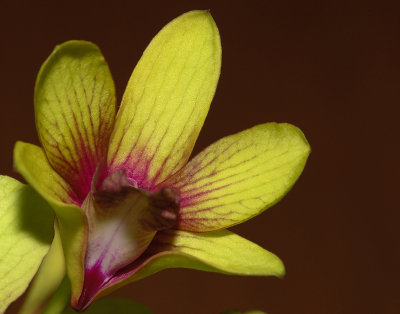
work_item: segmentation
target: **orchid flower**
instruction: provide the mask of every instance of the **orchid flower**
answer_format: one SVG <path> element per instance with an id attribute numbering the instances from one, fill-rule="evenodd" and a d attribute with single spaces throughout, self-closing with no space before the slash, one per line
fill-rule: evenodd
<path id="1" fill-rule="evenodd" d="M 221 68 L 221 44 L 218 30 L 210 14 L 203 11 L 192 11 L 178 17 L 162 29 L 148 46 L 132 74 L 117 114 L 114 84 L 108 67 L 98 47 L 87 41 L 69 41 L 58 46 L 41 67 L 35 86 L 34 107 L 37 130 L 42 147 L 20 142 L 15 145 L 14 158 L 16 169 L 54 210 L 58 223 L 55 234 L 60 236 L 68 275 L 71 285 L 71 304 L 77 311 L 83 311 L 95 300 L 122 286 L 167 268 L 181 267 L 236 275 L 279 276 L 284 275 L 284 266 L 278 256 L 225 229 L 256 216 L 279 201 L 291 188 L 304 168 L 310 149 L 302 131 L 289 124 L 265 123 L 219 140 L 188 161 L 215 92 Z"/>

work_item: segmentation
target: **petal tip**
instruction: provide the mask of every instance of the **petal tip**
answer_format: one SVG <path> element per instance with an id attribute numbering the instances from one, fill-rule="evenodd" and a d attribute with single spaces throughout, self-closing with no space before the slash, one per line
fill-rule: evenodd
<path id="1" fill-rule="evenodd" d="M 296 126 L 289 123 L 279 123 L 278 125 L 286 129 L 288 133 L 293 133 L 293 135 L 296 135 L 299 143 L 300 144 L 303 146 L 305 155 L 307 156 L 309 155 L 311 151 L 311 147 L 305 135 L 301 129 Z"/>
<path id="2" fill-rule="evenodd" d="M 68 40 L 70 41 L 66 41 L 55 46 L 53 53 L 56 53 L 61 50 L 68 49 L 76 50 L 74 49 L 79 48 L 85 47 L 85 48 L 90 50 L 91 49 L 99 50 L 98 46 L 95 44 L 89 41 L 81 40 Z"/>
<path id="3" fill-rule="evenodd" d="M 286 275 L 286 269 L 284 263 L 277 257 L 279 260 L 279 264 L 278 262 L 276 273 L 275 272 L 274 276 L 280 279 L 283 279 Z"/>

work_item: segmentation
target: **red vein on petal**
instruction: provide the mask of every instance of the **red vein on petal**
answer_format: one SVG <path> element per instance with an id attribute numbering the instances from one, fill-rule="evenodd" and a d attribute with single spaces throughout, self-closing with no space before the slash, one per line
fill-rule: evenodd
<path id="1" fill-rule="evenodd" d="M 211 192 L 226 188 L 232 185 L 233 186 L 238 186 L 236 185 L 245 182 L 243 181 L 251 180 L 262 175 L 257 174 L 250 177 L 247 177 L 240 180 L 233 182 L 235 183 L 225 185 L 203 193 L 199 193 L 199 195 L 198 196 L 194 196 L 189 199 L 188 197 L 189 203 L 189 204 L 181 204 L 181 210 L 184 211 L 186 207 L 189 207 L 199 203 L 201 203 L 233 195 L 238 194 L 238 191 L 235 191 L 212 197 L 200 199 L 198 199 L 196 203 L 196 198 L 198 198 L 204 195 L 208 195 L 212 194 Z M 256 187 L 261 187 L 267 184 L 271 184 L 271 180 L 261 185 L 258 183 L 245 189 L 241 189 L 240 192 L 241 193 L 252 190 Z M 195 202 L 191 203 L 190 202 L 190 200 L 195 200 Z M 277 178 L 278 181 L 281 178 Z"/>
<path id="2" fill-rule="evenodd" d="M 213 181 L 208 181 L 205 183 L 201 185 L 195 186 L 193 188 L 189 189 L 182 189 L 185 195 L 186 194 L 191 195 L 195 198 L 196 194 L 190 194 L 193 192 L 198 190 L 202 190 L 202 189 L 208 186 L 212 186 L 216 183 L 220 182 L 233 177 L 238 176 L 244 173 L 247 173 L 252 170 L 258 167 L 259 165 L 256 166 L 248 169 L 246 169 L 241 172 L 237 172 L 233 174 L 231 174 L 221 178 L 219 178 Z M 211 178 L 216 174 L 221 175 L 224 171 L 229 170 L 231 170 L 240 166 L 240 162 L 239 164 L 220 170 L 214 172 L 216 173 L 213 173 L 209 174 L 207 178 Z M 253 159 L 256 158 L 256 157 L 246 160 L 249 161 Z M 211 188 L 213 189 L 207 191 L 212 191 L 216 189 L 215 188 Z M 201 194 L 205 194 L 202 192 L 206 192 L 206 191 L 202 191 Z M 236 182 L 232 183 L 236 185 Z"/>
<path id="3" fill-rule="evenodd" d="M 202 159 L 203 160 L 198 161 L 194 159 L 186 166 L 191 168 L 186 172 L 188 173 L 184 173 L 184 177 L 180 177 L 178 181 L 174 185 L 175 187 L 182 188 L 187 185 L 191 185 L 216 174 L 214 173 L 207 174 L 203 176 L 192 181 L 186 182 L 193 178 L 192 174 L 198 173 L 205 170 L 208 166 L 213 165 L 214 162 L 219 158 L 234 145 L 239 141 L 237 140 L 230 144 L 220 152 L 216 152 L 215 150 L 209 150 Z M 212 153 L 216 155 L 204 165 L 202 165 L 202 161 L 206 160 L 207 155 Z M 235 152 L 231 155 L 233 156 L 237 153 Z"/>
<path id="4" fill-rule="evenodd" d="M 261 195 L 243 199 L 239 201 L 225 202 L 222 204 L 215 205 L 210 207 L 204 208 L 195 207 L 196 205 L 200 205 L 210 201 L 228 196 L 233 195 L 239 193 L 237 192 L 229 193 L 222 195 L 198 201 L 198 203 L 194 203 L 185 206 L 181 204 L 181 209 L 180 211 L 181 215 L 186 215 L 186 213 L 196 213 L 210 210 L 232 204 L 240 204 L 247 208 L 251 208 L 241 203 L 250 200 L 259 200 L 263 202 L 266 206 L 271 203 L 263 200 L 262 196 L 266 196 L 271 194 L 274 192 L 268 192 L 262 191 Z M 275 179 L 264 183 L 260 185 L 260 184 L 248 187 L 249 188 L 240 190 L 240 193 L 244 193 L 255 189 L 256 188 L 260 189 L 265 186 L 276 180 L 279 180 L 280 178 Z M 194 208 L 195 209 L 189 209 Z"/>
<path id="5" fill-rule="evenodd" d="M 52 154 L 54 158 L 58 159 L 65 164 L 67 168 L 72 169 L 76 168 L 70 163 L 61 150 L 58 144 L 54 144 L 50 143 L 47 139 L 43 138 L 42 139 L 45 140 L 46 147 L 53 148 L 58 152 L 58 154 L 46 148 L 45 150 L 46 154 Z M 51 138 L 53 143 L 57 143 L 58 142 L 53 136 L 47 128 L 41 123 L 38 124 L 41 126 L 40 129 L 45 131 L 47 135 L 47 136 Z M 70 154 L 72 154 L 68 146 L 66 150 L 70 152 Z M 74 159 L 70 160 L 75 163 Z M 49 159 L 48 155 L 46 157 Z"/>
<path id="6" fill-rule="evenodd" d="M 229 202 L 224 202 L 216 205 L 205 207 L 193 207 L 195 208 L 191 209 L 188 207 L 184 208 L 180 213 L 181 216 L 188 216 L 188 217 L 192 216 L 197 217 L 196 215 L 202 212 L 212 211 L 213 212 L 213 214 L 220 215 L 224 215 L 227 213 L 223 212 L 219 213 L 220 212 L 213 211 L 214 210 L 220 208 L 227 207 L 231 208 L 234 207 L 229 205 L 233 205 L 238 204 L 244 207 L 248 209 L 253 209 L 253 208 L 243 204 L 243 202 L 251 200 L 258 200 L 268 205 L 268 203 L 262 199 L 261 194 L 260 196 L 250 197 L 245 199 L 241 199 L 240 201 L 237 200 Z M 240 214 L 240 213 L 234 210 L 230 210 L 230 213 L 236 213 Z M 263 197 L 264 196 L 268 195 L 273 193 L 261 193 Z M 204 205 L 205 202 L 201 202 L 200 205 Z"/>
<path id="7" fill-rule="evenodd" d="M 184 194 L 189 194 L 196 190 L 200 190 L 207 186 L 211 186 L 218 182 L 223 181 L 229 178 L 243 174 L 253 170 L 261 166 L 265 166 L 265 162 L 261 162 L 251 167 L 240 172 L 235 173 L 213 181 L 209 181 L 199 186 L 194 186 L 193 188 L 184 190 L 185 186 L 195 185 L 193 184 L 201 181 L 201 180 L 210 178 L 217 173 L 220 175 L 227 170 L 231 170 L 236 167 L 240 166 L 241 164 L 252 160 L 256 158 L 262 159 L 262 156 L 253 155 L 255 156 L 249 159 L 239 162 L 238 164 L 220 169 L 219 168 L 217 172 L 208 174 L 198 179 L 192 181 L 186 182 L 183 185 L 179 186 Z M 263 174 L 278 169 L 287 164 L 291 163 L 292 160 L 290 160 L 274 168 L 264 168 Z M 288 152 L 284 152 L 280 154 L 273 157 L 269 159 L 271 161 L 275 159 L 280 158 Z M 195 169 L 197 171 L 190 171 L 189 174 L 195 172 L 199 172 L 205 168 Z M 221 163 L 224 163 L 229 159 L 221 161 Z M 265 149 L 264 153 L 267 151 Z"/>
<path id="8" fill-rule="evenodd" d="M 167 42 L 167 39 L 165 39 L 160 50 L 159 50 L 158 54 L 153 63 L 149 72 L 146 77 L 143 90 L 140 96 L 139 97 L 138 101 L 136 101 L 136 105 L 131 106 L 134 110 L 133 114 L 132 112 L 128 124 L 124 124 L 124 132 L 120 132 L 120 136 L 116 150 L 114 152 L 109 164 L 111 168 L 116 169 L 115 165 L 114 164 L 116 156 L 118 155 L 119 149 L 125 137 L 126 133 L 126 132 L 131 126 L 135 118 L 136 113 L 138 105 L 139 104 L 140 104 L 145 94 L 147 83 L 148 81 L 155 69 L 155 65 L 157 62 Z M 126 100 L 126 102 L 130 102 L 132 105 L 133 101 L 133 93 L 131 93 L 129 99 L 130 100 Z M 137 140 L 134 145 L 135 147 L 137 143 Z M 129 153 L 127 156 L 131 155 Z M 128 159 L 126 158 L 125 162 Z M 118 115 L 120 114 L 119 112 Z"/>
<path id="9" fill-rule="evenodd" d="M 91 168 L 93 168 L 93 164 L 94 162 L 93 157 L 91 153 L 88 149 L 89 148 L 90 150 L 91 143 L 90 143 L 88 131 L 84 124 L 83 113 L 83 107 L 79 101 L 79 98 L 76 91 L 75 87 L 73 87 L 75 98 L 76 103 L 79 109 L 76 111 L 78 111 L 80 115 L 80 119 L 79 123 L 78 120 L 74 111 L 71 112 L 73 116 L 76 129 L 77 129 L 79 141 L 80 143 L 80 149 L 85 157 L 87 166 Z M 78 155 L 81 151 L 77 151 Z M 89 171 L 94 171 L 94 169 L 89 169 L 91 170 Z M 82 169 L 82 164 L 81 167 Z"/>
<path id="10" fill-rule="evenodd" d="M 191 114 L 188 116 L 180 133 L 176 138 L 174 144 L 169 152 L 169 154 L 165 157 L 161 167 L 157 172 L 157 176 L 153 177 L 147 184 L 148 188 L 154 186 L 155 181 L 162 172 L 163 168 L 168 161 L 169 157 L 174 149 L 176 145 L 183 133 L 184 129 L 191 117 L 191 115 L 196 107 L 197 106 L 193 104 Z M 198 58 L 196 68 L 193 72 L 191 78 L 187 82 L 184 92 L 185 95 L 197 72 L 198 64 L 200 62 L 200 58 Z M 169 127 L 164 130 L 163 134 L 157 145 L 154 154 L 158 151 L 161 144 L 165 138 L 170 128 Z M 189 56 L 187 56 L 184 62 L 179 75 L 176 83 L 178 84 L 181 79 L 183 73 L 186 65 L 189 59 Z M 182 96 L 180 103 L 176 108 L 172 116 L 175 117 L 177 112 L 181 109 L 183 102 L 183 98 Z M 169 92 L 168 99 L 164 103 L 168 103 L 174 93 L 174 89 Z M 152 158 L 147 161 L 146 171 L 148 172 L 150 165 L 154 158 Z M 149 139 L 151 139 L 155 131 L 155 127 L 150 135 Z M 166 109 L 165 105 L 160 116 L 162 116 Z M 204 47 L 205 41 L 202 42 L 202 48 Z M 176 55 L 171 63 L 176 60 Z M 199 91 L 197 95 L 196 99 L 198 99 L 198 94 L 201 92 Z M 204 79 L 202 83 L 203 85 Z"/>
<path id="11" fill-rule="evenodd" d="M 146 119 L 147 122 L 152 116 L 152 114 L 157 106 L 156 105 L 157 99 L 164 84 L 168 75 L 167 76 L 168 71 L 172 66 L 173 63 L 177 57 L 179 50 L 180 49 L 176 49 L 175 52 L 174 56 L 169 63 L 166 70 L 161 83 L 159 86 L 157 93 L 155 94 L 153 102 L 151 106 L 151 109 Z M 128 156 L 130 156 L 136 147 L 138 142 L 139 142 L 143 134 L 144 127 L 142 127 L 137 138 L 137 140 L 135 144 L 130 150 Z M 132 171 L 134 172 L 137 166 L 141 161 L 144 154 L 140 154 L 138 159 L 135 164 L 133 164 L 129 165 Z M 155 128 L 154 128 L 151 135 L 147 140 L 144 146 L 147 147 L 151 137 L 154 133 Z M 164 105 L 168 102 L 164 102 L 163 113 L 164 111 L 166 106 Z M 152 159 L 154 157 L 150 157 L 151 154 L 149 154 L 148 159 Z M 181 39 L 180 46 L 181 46 L 183 39 L 183 35 Z M 146 173 L 148 173 L 148 169 L 145 169 Z M 172 90 L 171 93 L 172 95 Z"/>
<path id="12" fill-rule="evenodd" d="M 96 74 L 93 79 L 92 95 L 92 99 L 90 102 L 88 99 L 87 91 L 85 87 L 83 78 L 80 75 L 79 77 L 83 92 L 86 105 L 86 108 L 88 109 L 89 123 L 90 121 L 91 136 L 93 142 L 94 140 L 94 148 L 96 156 L 98 156 L 97 147 L 97 141 L 99 140 L 96 136 L 94 125 L 92 118 L 92 113 L 91 106 L 93 102 L 93 89 L 95 88 L 97 79 Z"/>
<path id="13" fill-rule="evenodd" d="M 75 166 L 76 168 L 78 163 L 76 159 L 75 161 L 74 155 L 68 145 L 64 144 L 67 143 L 64 132 L 58 132 L 58 135 L 61 136 L 63 143 L 65 147 L 64 147 L 70 155 L 70 159 Z M 68 160 L 64 153 L 60 148 L 60 142 L 50 133 L 49 129 L 42 124 L 42 129 L 47 131 L 48 137 L 49 135 L 52 139 L 55 144 L 56 142 L 57 151 L 59 152 L 63 159 Z M 57 130 L 61 130 L 58 124 L 56 116 L 53 111 L 47 99 L 45 99 L 46 103 L 48 104 L 47 108 L 46 108 L 48 112 L 52 115 L 57 127 Z M 41 114 L 42 118 L 45 118 L 48 122 L 49 118 L 43 113 Z M 54 147 L 54 145 L 53 145 L 48 142 L 47 143 L 49 146 Z M 59 104 L 60 104 L 58 97 L 56 93 L 56 97 Z M 45 151 L 47 154 L 47 150 L 45 147 Z"/>
<path id="14" fill-rule="evenodd" d="M 191 113 L 187 116 L 186 121 L 183 128 L 181 129 L 180 133 L 176 138 L 168 155 L 164 159 L 162 164 L 160 168 L 155 175 L 147 185 L 149 187 L 153 187 L 161 174 L 162 174 L 162 170 L 170 159 L 172 152 L 177 153 L 174 149 L 179 141 L 187 126 L 192 117 L 193 112 L 197 109 L 197 100 L 203 85 L 206 80 L 204 78 L 199 88 L 196 96 L 196 100 L 192 107 Z M 193 71 L 192 75 L 187 84 L 185 88 L 184 94 L 185 94 L 192 82 L 198 71 L 199 65 L 200 59 L 199 57 L 196 66 L 196 70 Z M 169 128 L 166 128 L 164 133 L 157 145 L 155 152 L 157 152 L 163 140 L 168 132 Z M 175 116 L 177 112 L 182 108 L 183 102 L 184 97 L 183 96 L 179 105 L 175 110 L 173 116 Z M 188 61 L 189 57 L 187 57 L 181 71 L 180 76 L 181 77 L 186 64 Z M 178 158 L 176 163 L 173 169 L 182 162 L 182 158 Z M 206 41 L 204 40 L 202 44 L 202 48 L 199 50 L 201 51 L 204 46 Z M 151 162 L 150 160 L 148 167 L 149 168 Z M 193 143 L 191 148 L 193 148 L 194 143 Z M 187 149 L 191 151 L 193 149 Z M 170 97 L 172 94 L 171 90 Z M 154 133 L 154 129 L 153 131 L 152 135 Z M 193 130 L 191 134 L 193 134 Z"/>

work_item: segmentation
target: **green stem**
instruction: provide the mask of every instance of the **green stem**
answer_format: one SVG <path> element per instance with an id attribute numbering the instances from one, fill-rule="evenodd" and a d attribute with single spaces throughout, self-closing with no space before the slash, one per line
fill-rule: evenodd
<path id="1" fill-rule="evenodd" d="M 65 276 L 65 277 L 58 288 L 55 293 L 46 306 L 42 313 L 43 314 L 61 314 L 68 303 L 70 298 L 70 284 L 69 280 L 67 276 Z"/>

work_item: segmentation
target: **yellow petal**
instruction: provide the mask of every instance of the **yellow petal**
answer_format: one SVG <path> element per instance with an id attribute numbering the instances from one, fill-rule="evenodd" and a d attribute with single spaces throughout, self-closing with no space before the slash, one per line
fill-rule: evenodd
<path id="1" fill-rule="evenodd" d="M 55 171 L 50 165 L 42 148 L 28 143 L 20 142 L 20 141 L 15 144 L 14 151 L 14 161 L 17 171 L 41 194 L 46 195 L 45 199 L 50 198 L 57 202 L 74 204 L 79 202 L 77 195 L 75 193 L 69 184 L 58 174 Z M 34 180 L 34 184 L 30 183 Z M 25 177 L 26 174 L 29 177 Z"/>
<path id="2" fill-rule="evenodd" d="M 162 29 L 148 46 L 129 80 L 116 121 L 110 144 L 108 159 L 112 170 L 123 168 L 129 177 L 137 182 L 140 187 L 149 189 L 180 169 L 188 160 L 207 113 L 215 91 L 220 72 L 221 58 L 221 48 L 218 30 L 210 14 L 204 11 L 191 11 L 175 19 Z"/>
<path id="3" fill-rule="evenodd" d="M 183 170 L 163 184 L 180 191 L 180 213 L 178 229 L 197 232 L 211 231 L 228 227 L 243 222 L 258 214 L 278 202 L 291 188 L 301 173 L 310 152 L 310 148 L 302 132 L 297 128 L 289 124 L 266 123 L 224 138 L 211 145 L 190 161 Z"/>
<path id="4" fill-rule="evenodd" d="M 187 268 L 211 272 L 215 272 L 232 275 L 253 276 L 284 276 L 285 270 L 283 263 L 276 255 L 249 241 L 227 230 L 223 230 L 207 233 L 199 234 L 170 229 L 158 232 L 148 249 L 143 256 L 129 267 L 124 274 L 112 279 L 104 289 L 100 295 L 104 295 L 108 294 L 120 287 L 127 284 L 141 279 L 162 270 L 170 268 Z"/>
<path id="5" fill-rule="evenodd" d="M 99 49 L 94 44 L 83 41 L 69 41 L 57 47 L 42 66 L 38 75 L 35 88 L 35 115 L 38 134 L 49 161 L 52 166 L 75 190 L 79 198 L 83 200 L 88 193 L 93 175 L 98 164 L 107 154 L 108 141 L 115 117 L 115 95 L 114 84 L 107 65 Z"/>
<path id="6" fill-rule="evenodd" d="M 176 230 L 167 230 L 158 233 L 151 246 L 149 252 L 166 255 L 180 255 L 184 257 L 181 262 L 176 265 L 162 260 L 162 259 L 149 268 L 153 271 L 158 267 L 167 268 L 164 266 L 173 267 L 181 267 L 236 275 L 257 276 L 283 276 L 285 273 L 285 269 L 281 260 L 274 254 L 228 230 L 223 230 L 200 234 Z"/>
<path id="7" fill-rule="evenodd" d="M 71 281 L 72 294 L 80 294 L 83 284 L 84 272 L 84 268 L 83 264 L 86 245 L 87 219 L 83 211 L 79 206 L 75 205 L 69 196 L 69 185 L 55 172 L 47 161 L 46 157 L 42 149 L 34 145 L 21 142 L 17 142 L 14 151 L 14 161 L 16 169 L 24 178 L 49 204 L 53 209 L 58 220 L 60 233 L 67 269 L 67 273 Z"/>

